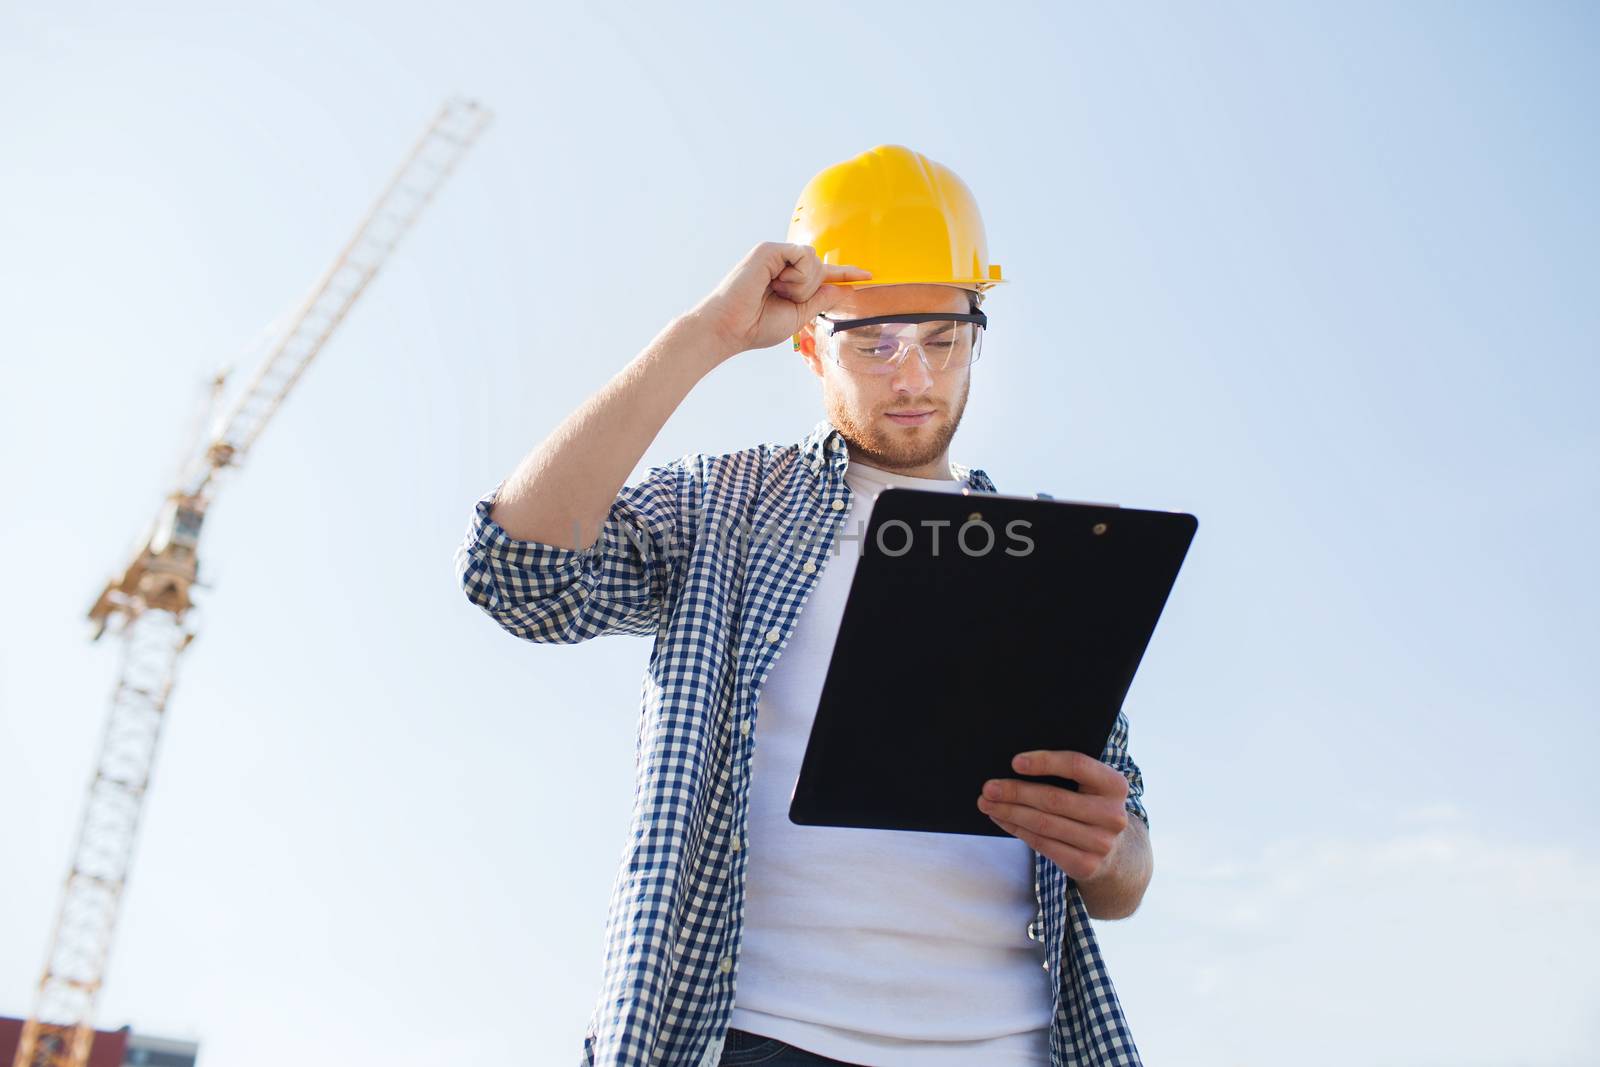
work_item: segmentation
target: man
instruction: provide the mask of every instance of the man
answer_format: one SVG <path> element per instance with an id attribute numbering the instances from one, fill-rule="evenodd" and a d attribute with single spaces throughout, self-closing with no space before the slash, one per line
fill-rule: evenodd
<path id="1" fill-rule="evenodd" d="M 1070 752 L 1019 754 L 1016 771 L 1076 780 L 1076 791 L 1006 777 L 973 799 L 1010 837 L 798 827 L 785 817 L 874 494 L 890 484 L 945 491 L 996 492 L 984 471 L 952 463 L 947 452 L 963 413 L 987 318 L 977 308 L 999 278 L 971 192 L 950 170 L 901 146 L 882 146 L 819 173 L 800 196 L 786 242 L 757 245 L 700 304 L 674 321 L 480 500 L 456 565 L 466 594 L 516 637 L 567 644 L 614 632 L 655 636 L 644 688 L 630 844 L 613 887 L 602 992 L 584 1039 L 585 1065 L 858 1064 L 1139 1064 L 1088 919 L 1125 917 L 1137 907 L 1152 872 L 1139 769 L 1127 752 L 1127 720 L 1120 715 L 1100 761 Z M 629 487 L 623 482 L 691 387 L 723 361 L 789 337 L 820 382 L 827 416 L 798 443 L 678 458 Z"/>

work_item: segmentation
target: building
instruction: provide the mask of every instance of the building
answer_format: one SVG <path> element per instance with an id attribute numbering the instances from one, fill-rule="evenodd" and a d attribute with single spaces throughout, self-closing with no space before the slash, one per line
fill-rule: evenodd
<path id="1" fill-rule="evenodd" d="M 96 1031 L 96 1038 L 91 1048 L 89 1067 L 196 1067 L 199 1047 L 195 1042 L 171 1039 L 136 1033 L 126 1026 L 116 1031 Z M 0 1016 L 0 1067 L 11 1067 L 25 1020 Z"/>

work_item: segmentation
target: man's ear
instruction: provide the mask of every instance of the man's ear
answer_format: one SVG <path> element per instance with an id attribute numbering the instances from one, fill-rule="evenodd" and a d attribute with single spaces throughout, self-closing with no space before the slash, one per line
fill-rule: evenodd
<path id="1" fill-rule="evenodd" d="M 817 356 L 813 325 L 807 322 L 793 337 L 793 346 L 812 368 L 814 372 L 820 374 L 821 369 L 817 362 Z"/>

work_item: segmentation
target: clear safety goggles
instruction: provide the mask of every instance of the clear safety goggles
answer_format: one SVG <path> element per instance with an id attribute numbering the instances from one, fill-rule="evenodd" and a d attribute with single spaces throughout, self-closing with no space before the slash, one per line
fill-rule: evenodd
<path id="1" fill-rule="evenodd" d="M 962 368 L 979 359 L 987 316 L 981 312 L 962 314 L 948 312 L 889 315 L 839 321 L 820 314 L 815 334 L 818 351 L 849 372 L 867 375 L 893 374 L 913 350 L 931 372 Z"/>

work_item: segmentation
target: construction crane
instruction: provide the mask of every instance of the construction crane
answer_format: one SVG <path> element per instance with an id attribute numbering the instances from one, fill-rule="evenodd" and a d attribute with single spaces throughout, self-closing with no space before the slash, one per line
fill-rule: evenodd
<path id="1" fill-rule="evenodd" d="M 265 359 L 225 415 L 205 426 L 187 451 L 178 478 L 125 570 L 108 584 L 88 612 L 96 640 L 109 630 L 122 638 L 122 662 L 34 1009 L 24 1028 L 12 1067 L 86 1067 L 94 1035 L 93 1014 L 103 981 L 166 710 L 181 656 L 196 635 L 187 617 L 197 579 L 199 538 L 222 473 L 243 463 L 273 417 L 346 315 L 490 120 L 491 113 L 471 100 L 451 99 L 440 108 L 329 269 L 280 328 L 272 329 Z M 224 410 L 225 374 L 211 383 L 209 408 L 214 416 Z"/>

